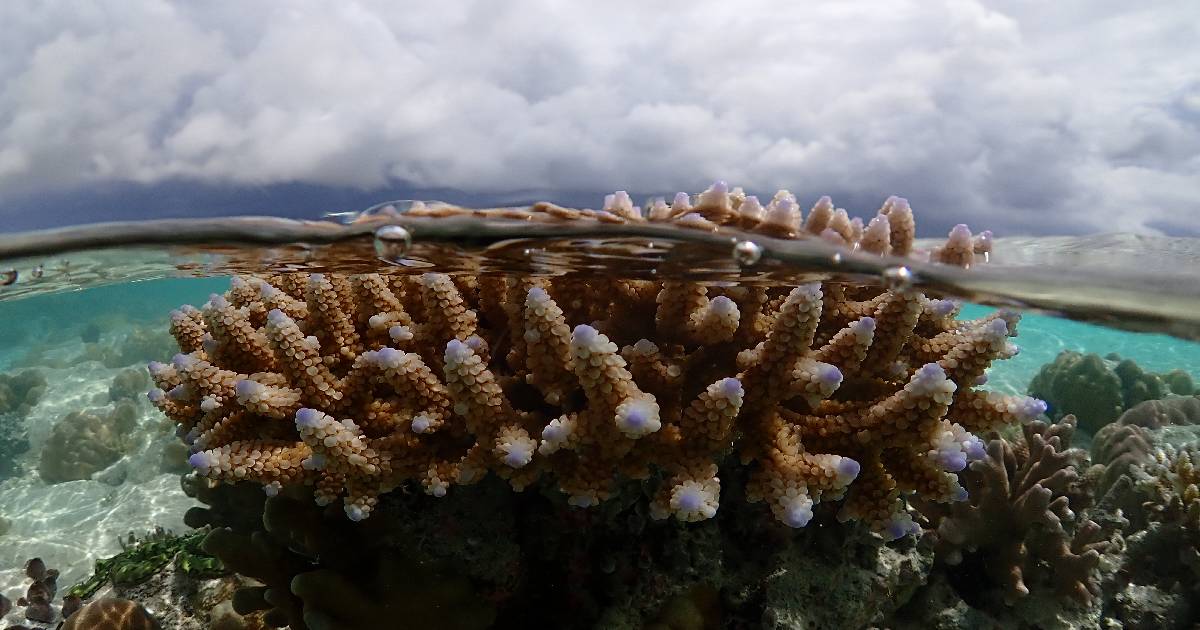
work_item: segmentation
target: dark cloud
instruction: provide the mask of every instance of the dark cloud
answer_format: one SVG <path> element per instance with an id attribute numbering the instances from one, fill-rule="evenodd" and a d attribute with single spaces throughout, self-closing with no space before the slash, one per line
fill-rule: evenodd
<path id="1" fill-rule="evenodd" d="M 0 217 L 8 226 L 27 224 L 32 202 L 43 221 L 61 222 L 50 203 L 123 191 L 145 201 L 146 212 L 222 206 L 239 193 L 255 204 L 264 191 L 305 187 L 311 197 L 364 205 L 398 190 L 438 192 L 463 199 L 510 200 L 533 194 L 579 200 L 582 192 L 624 189 L 649 193 L 697 190 L 718 177 L 759 193 L 788 187 L 809 203 L 826 192 L 857 215 L 869 213 L 890 193 L 908 196 L 924 225 L 944 229 L 958 222 L 1016 233 L 1151 232 L 1200 223 L 1200 60 L 1192 3 L 977 1 L 890 2 L 732 3 L 669 0 L 650 8 L 632 0 L 596 4 L 541 1 L 440 3 L 169 3 L 162 0 L 131 0 L 101 9 L 17 0 L 0 4 L 6 36 L 0 39 Z M 154 190 L 193 194 L 184 204 L 153 205 Z"/>

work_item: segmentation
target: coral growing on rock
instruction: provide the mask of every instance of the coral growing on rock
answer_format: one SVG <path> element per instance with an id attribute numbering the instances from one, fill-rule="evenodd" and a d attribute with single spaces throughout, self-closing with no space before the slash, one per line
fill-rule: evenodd
<path id="1" fill-rule="evenodd" d="M 969 556 L 978 557 L 986 574 L 998 586 L 1005 599 L 1011 601 L 1028 595 L 1033 574 L 1043 569 L 1035 578 L 1052 584 L 1059 594 L 1086 604 L 1099 594 L 1097 570 L 1104 541 L 1099 526 L 1075 515 L 1089 499 L 1085 488 L 1081 487 L 1078 469 L 1085 461 L 1086 453 L 1069 447 L 1075 425 L 1073 416 L 1068 416 L 1054 426 L 1037 421 L 1023 425 L 1023 441 L 1014 444 L 1001 438 L 989 442 L 986 457 L 972 463 L 962 477 L 970 496 L 967 501 L 950 505 L 947 511 L 930 510 L 937 523 L 936 542 L 939 559 L 952 565 L 960 564 Z"/>
<path id="2" fill-rule="evenodd" d="M 1145 401 L 1164 398 L 1167 394 L 1192 395 L 1194 386 L 1188 373 L 1179 369 L 1162 375 L 1145 371 L 1134 361 L 1111 354 L 1105 357 L 1095 354 L 1064 350 L 1052 362 L 1042 366 L 1029 385 L 1029 394 L 1047 401 L 1052 417 L 1057 419 L 1069 414 L 1076 416 L 1081 430 L 1093 434 L 1114 421 L 1124 412 Z"/>
<path id="3" fill-rule="evenodd" d="M 696 282 L 429 275 L 294 275 L 236 278 L 226 296 L 214 295 L 202 309 L 186 307 L 173 313 L 171 328 L 183 351 L 169 364 L 151 364 L 152 401 L 173 420 L 196 451 L 190 461 L 201 474 L 226 481 L 255 480 L 275 493 L 284 485 L 312 484 L 321 504 L 343 496 L 346 514 L 356 521 L 368 517 L 381 494 L 412 480 L 435 497 L 494 472 L 519 490 L 548 476 L 574 506 L 593 506 L 613 496 L 619 480 L 665 476 L 651 503 L 651 515 L 693 521 L 714 516 L 721 484 L 715 469 L 732 448 L 753 470 L 746 498 L 767 502 L 778 520 L 796 528 L 809 522 L 815 502 L 843 499 L 842 517 L 861 519 L 892 538 L 914 529 L 901 494 L 915 492 L 938 502 L 963 499 L 955 474 L 984 450 L 972 433 L 1035 417 L 1045 409 L 1040 401 L 974 389 L 992 360 L 1011 355 L 1015 316 L 1003 312 L 975 321 L 956 321 L 954 304 L 908 292 L 835 283 L 786 286 L 709 287 Z"/>
<path id="4" fill-rule="evenodd" d="M 123 400 L 106 412 L 92 410 L 70 412 L 56 423 L 40 455 L 39 472 L 42 479 L 48 483 L 58 483 L 89 478 L 95 473 L 118 461 L 126 448 L 130 431 L 136 426 L 138 411 L 133 401 Z"/>
<path id="5" fill-rule="evenodd" d="M 1164 427 L 1177 426 L 1181 427 L 1200 424 L 1200 398 L 1195 396 L 1146 401 L 1131 408 L 1120 416 L 1116 421 L 1101 428 L 1096 434 L 1091 446 L 1092 461 L 1093 465 L 1088 475 L 1094 478 L 1097 497 L 1102 497 L 1124 476 L 1128 473 L 1131 466 L 1148 463 L 1152 458 L 1156 441 L 1156 432 Z M 1136 521 L 1140 517 L 1135 505 L 1140 505 L 1142 499 L 1137 499 L 1135 503 L 1127 503 L 1124 507 Z"/>
<path id="6" fill-rule="evenodd" d="M 140 399 L 150 387 L 151 383 L 143 369 L 129 368 L 120 371 L 113 379 L 108 391 L 110 400 L 115 402 L 124 399 Z"/>
<path id="7" fill-rule="evenodd" d="M 24 370 L 13 374 L 0 374 L 0 415 L 9 414 L 20 416 L 25 416 L 44 394 L 47 382 L 44 376 L 40 370 Z"/>

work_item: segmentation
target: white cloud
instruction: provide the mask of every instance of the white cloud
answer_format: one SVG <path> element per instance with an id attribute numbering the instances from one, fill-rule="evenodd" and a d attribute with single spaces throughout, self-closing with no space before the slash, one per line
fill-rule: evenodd
<path id="1" fill-rule="evenodd" d="M 0 196 L 109 181 L 153 182 L 178 177 L 249 185 L 295 181 L 373 189 L 393 182 L 476 191 L 629 189 L 650 192 L 696 189 L 717 176 L 764 193 L 785 186 L 811 199 L 830 191 L 861 214 L 891 192 L 908 196 L 922 216 L 963 220 L 1008 231 L 1152 231 L 1146 224 L 1200 224 L 1200 38 L 1193 1 L 1137 3 L 1074 0 L 825 2 L 658 2 L 579 3 L 562 1 L 400 3 L 392 2 L 183 3 L 131 0 L 88 8 L 76 3 L 11 0 L 0 5 Z"/>

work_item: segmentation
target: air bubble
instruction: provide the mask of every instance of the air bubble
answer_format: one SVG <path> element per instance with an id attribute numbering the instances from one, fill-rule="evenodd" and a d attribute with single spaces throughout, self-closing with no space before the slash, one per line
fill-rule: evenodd
<path id="1" fill-rule="evenodd" d="M 18 273 L 16 269 L 8 269 L 0 271 L 0 286 L 8 286 L 16 283 L 18 277 Z"/>
<path id="2" fill-rule="evenodd" d="M 404 256 L 412 246 L 412 234 L 404 227 L 396 225 L 390 225 L 379 228 L 374 234 L 374 245 L 377 256 L 385 260 L 394 261 Z"/>
<path id="3" fill-rule="evenodd" d="M 843 261 L 843 257 L 841 253 L 835 252 L 831 257 L 831 263 L 834 265 L 840 265 Z"/>
<path id="4" fill-rule="evenodd" d="M 747 240 L 743 240 L 735 243 L 733 250 L 733 256 L 737 263 L 743 266 L 751 266 L 756 264 L 761 258 L 763 254 L 763 248 L 755 242 Z"/>
<path id="5" fill-rule="evenodd" d="M 911 290 L 914 280 L 913 274 L 909 268 L 905 266 L 897 266 L 884 269 L 881 276 L 885 286 L 888 290 L 902 292 Z"/>
<path id="6" fill-rule="evenodd" d="M 42 265 L 38 265 L 32 270 L 31 274 L 34 279 L 38 279 L 43 277 L 44 273 L 44 269 Z"/>

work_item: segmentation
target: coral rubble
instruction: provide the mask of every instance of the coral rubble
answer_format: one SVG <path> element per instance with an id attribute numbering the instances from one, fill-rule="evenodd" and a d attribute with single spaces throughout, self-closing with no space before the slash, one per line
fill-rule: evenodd
<path id="1" fill-rule="evenodd" d="M 1014 353 L 1015 316 L 1004 311 L 977 321 L 956 321 L 954 304 L 910 292 L 835 283 L 784 286 L 711 287 L 694 282 L 426 274 L 418 276 L 303 274 L 236 278 L 226 295 L 215 295 L 200 309 L 186 307 L 172 313 L 171 329 L 183 351 L 168 364 L 151 363 L 152 401 L 173 420 L 196 452 L 189 461 L 201 474 L 226 481 L 255 480 L 274 493 L 286 485 L 312 485 L 321 504 L 341 497 L 350 519 L 367 519 L 382 494 L 413 480 L 435 497 L 494 472 L 518 490 L 548 476 L 574 506 L 593 506 L 613 496 L 618 480 L 665 476 L 651 503 L 651 515 L 690 521 L 712 518 L 719 504 L 718 464 L 733 450 L 753 469 L 747 499 L 767 502 L 778 520 L 796 528 L 807 524 L 818 501 L 843 499 L 842 518 L 863 520 L 893 538 L 915 528 L 901 495 L 915 492 L 939 502 L 966 498 L 954 474 L 985 453 L 976 433 L 1040 415 L 1042 402 L 976 389 L 991 361 Z"/>

